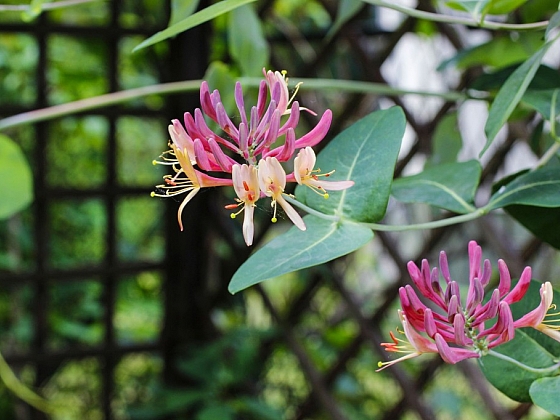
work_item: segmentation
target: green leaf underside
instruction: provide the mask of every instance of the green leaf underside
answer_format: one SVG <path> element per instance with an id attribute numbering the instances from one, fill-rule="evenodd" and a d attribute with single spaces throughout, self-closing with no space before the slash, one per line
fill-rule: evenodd
<path id="1" fill-rule="evenodd" d="M 532 382 L 539 378 L 545 376 L 545 374 L 532 372 L 526 370 L 512 363 L 490 355 L 479 358 L 479 364 L 483 373 L 492 385 L 512 399 L 521 402 L 530 402 L 529 388 Z M 516 330 L 514 339 L 495 348 L 494 351 L 507 356 L 533 368 L 544 368 L 549 367 L 555 364 L 554 356 L 545 349 L 521 330 Z"/>
<path id="2" fill-rule="evenodd" d="M 0 220 L 10 217 L 30 204 L 33 198 L 33 183 L 31 170 L 25 156 L 17 144 L 5 135 L 0 134 L 0 198 Z"/>
<path id="3" fill-rule="evenodd" d="M 272 240 L 252 255 L 237 271 L 231 280 L 228 289 L 232 294 L 263 281 L 284 274 L 301 269 L 321 264 L 354 251 L 372 239 L 373 233 L 370 229 L 348 222 L 334 222 L 308 215 L 304 219 L 307 229 L 306 231 L 301 231 L 295 226 L 285 233 Z"/>
<path id="4" fill-rule="evenodd" d="M 145 40 L 134 48 L 133 52 L 137 51 L 148 46 L 155 44 L 213 19 L 238 7 L 256 1 L 254 0 L 224 0 L 210 6 L 192 15 L 177 23 L 170 26 L 164 30 L 157 33 Z"/>
<path id="5" fill-rule="evenodd" d="M 475 210 L 473 204 L 474 196 L 481 174 L 481 166 L 476 160 L 465 162 L 444 164 L 428 168 L 418 175 L 401 178 L 394 181 L 391 194 L 398 200 L 407 203 L 425 203 L 459 213 L 468 213 Z"/>
<path id="6" fill-rule="evenodd" d="M 538 379 L 531 384 L 529 391 L 533 403 L 547 411 L 557 416 L 560 416 L 560 405 L 558 401 L 560 394 L 560 376 L 556 376 L 554 377 L 547 377 Z"/>
<path id="7" fill-rule="evenodd" d="M 325 199 L 304 186 L 297 186 L 296 197 L 309 206 L 325 214 L 341 216 L 359 222 L 376 222 L 382 219 L 385 214 L 393 178 L 394 169 L 406 125 L 406 121 L 402 108 L 393 107 L 389 109 L 374 112 L 358 121 L 335 137 L 317 157 L 316 168 L 321 168 L 324 172 L 337 171 L 327 180 L 351 180 L 356 183 L 351 188 L 341 191 L 329 191 L 330 198 Z"/>
<path id="8" fill-rule="evenodd" d="M 545 45 L 514 71 L 499 90 L 490 108 L 488 118 L 485 127 L 485 133 L 487 137 L 487 141 L 481 153 L 481 155 L 486 151 L 521 99 L 526 90 L 538 69 L 541 61 L 551 44 L 550 42 Z"/>
<path id="9" fill-rule="evenodd" d="M 525 174 L 518 177 L 510 183 L 499 189 L 499 191 L 493 195 L 486 207 L 489 211 L 515 204 L 520 204 L 551 208 L 560 207 L 560 167 L 545 167 Z"/>

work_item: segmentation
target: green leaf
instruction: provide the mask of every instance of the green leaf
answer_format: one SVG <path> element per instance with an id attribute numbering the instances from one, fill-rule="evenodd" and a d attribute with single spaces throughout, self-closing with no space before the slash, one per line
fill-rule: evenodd
<path id="1" fill-rule="evenodd" d="M 485 206 L 489 211 L 515 204 L 521 204 L 542 207 L 556 208 L 560 206 L 560 167 L 556 166 L 552 166 L 538 169 L 524 174 L 499 189 L 496 193 L 491 196 L 489 203 Z"/>
<path id="2" fill-rule="evenodd" d="M 432 139 L 432 153 L 429 159 L 426 163 L 426 168 L 440 164 L 456 162 L 458 154 L 462 147 L 462 137 L 458 125 L 457 114 L 456 112 L 452 112 L 443 117 L 437 126 Z"/>
<path id="3" fill-rule="evenodd" d="M 33 183 L 31 170 L 25 156 L 17 144 L 5 135 L 0 134 L 0 220 L 5 219 L 25 208 L 33 201 Z"/>
<path id="4" fill-rule="evenodd" d="M 468 12 L 476 19 L 478 19 L 483 10 L 491 0 L 455 0 L 453 1 L 447 1 L 446 5 L 451 8 Z"/>
<path id="5" fill-rule="evenodd" d="M 547 377 L 538 379 L 533 382 L 530 387 L 529 392 L 533 403 L 554 415 L 560 416 L 560 404 L 557 402 L 560 395 L 560 376 L 556 376 L 554 377 Z"/>
<path id="6" fill-rule="evenodd" d="M 394 169 L 406 125 L 406 120 L 402 109 L 397 106 L 386 110 L 373 112 L 355 123 L 336 136 L 317 157 L 317 167 L 325 171 L 337 170 L 328 180 L 353 180 L 356 184 L 347 190 L 329 192 L 330 197 L 326 200 L 306 187 L 300 185 L 296 190 L 296 197 L 309 206 L 325 214 L 339 215 L 360 222 L 376 222 L 382 219 L 385 214 L 392 184 Z"/>
<path id="7" fill-rule="evenodd" d="M 529 0 L 491 0 L 489 4 L 485 8 L 485 13 L 494 15 L 501 14 L 505 14 L 509 13 L 513 11 L 528 1 Z"/>
<path id="8" fill-rule="evenodd" d="M 353 223 L 343 221 L 338 223 L 309 215 L 304 218 L 307 230 L 302 232 L 294 226 L 287 232 L 274 239 L 253 254 L 235 273 L 228 287 L 229 292 L 233 294 L 268 279 L 301 269 L 321 264 L 352 252 L 371 240 L 373 232 L 369 229 Z"/>
<path id="9" fill-rule="evenodd" d="M 545 118 L 543 119 L 549 120 L 551 116 L 551 106 L 555 91 L 558 91 L 558 89 L 547 89 L 545 90 L 528 90 L 523 96 L 522 101 L 541 114 Z M 555 112 L 555 116 L 558 116 L 560 113 L 560 108 L 558 99 L 559 93 L 557 93 L 556 96 Z M 558 74 L 558 78 L 560 79 L 560 74 Z"/>
<path id="10" fill-rule="evenodd" d="M 148 46 L 155 44 L 213 19 L 216 17 L 235 9 L 241 6 L 256 1 L 254 0 L 224 0 L 210 6 L 192 15 L 177 23 L 170 26 L 164 30 L 157 33 L 145 40 L 134 48 L 133 52 L 137 51 Z"/>
<path id="11" fill-rule="evenodd" d="M 507 213 L 539 239 L 547 243 L 556 249 L 560 249 L 560 208 L 550 208 L 519 205 L 511 205 L 504 209 Z"/>
<path id="12" fill-rule="evenodd" d="M 508 361 L 495 357 L 490 354 L 478 359 L 479 364 L 483 373 L 490 383 L 510 398 L 520 402 L 530 402 L 529 389 L 533 381 L 546 375 L 545 373 L 539 373 L 524 369 Z M 509 357 L 521 363 L 534 368 L 544 368 L 549 367 L 555 364 L 555 357 L 547 351 L 540 345 L 521 330 L 517 329 L 515 335 L 514 339 L 495 348 L 494 351 Z"/>
<path id="13" fill-rule="evenodd" d="M 528 290 L 525 295 L 520 301 L 510 305 L 514 321 L 517 320 L 537 307 L 541 303 L 540 290 L 542 283 L 536 280 L 532 280 Z M 559 342 L 535 329 L 531 328 L 524 328 L 521 330 L 547 351 L 556 357 L 560 356 L 560 342 Z M 557 289 L 553 289 L 554 296 L 552 301 L 556 303 L 560 302 L 560 293 Z"/>
<path id="14" fill-rule="evenodd" d="M 480 65 L 489 66 L 496 68 L 503 68 L 526 60 L 542 46 L 542 33 L 536 32 L 519 33 L 519 37 L 515 38 L 508 36 L 498 36 L 485 43 L 469 48 L 462 50 L 453 57 L 443 62 L 438 68 L 442 69 L 450 65 L 454 65 L 459 69 L 466 69 L 471 67 Z"/>
<path id="15" fill-rule="evenodd" d="M 491 73 L 483 74 L 476 79 L 474 81 L 468 88 L 484 91 L 499 89 L 518 67 L 518 65 L 514 65 Z M 533 79 L 529 85 L 528 90 L 535 90 L 554 89 L 560 87 L 560 79 L 558 70 L 556 70 L 544 65 L 540 65 Z"/>
<path id="16" fill-rule="evenodd" d="M 199 4 L 199 0 L 171 0 L 171 15 L 168 27 L 171 26 L 179 22 L 192 15 L 196 10 Z"/>
<path id="17" fill-rule="evenodd" d="M 481 167 L 478 161 L 472 160 L 467 162 L 443 164 L 438 166 L 431 167 L 416 175 L 398 179 L 393 182 L 392 194 L 397 200 L 407 203 L 425 203 L 461 214 L 473 212 L 475 209 L 473 205 L 474 195 L 480 179 Z"/>
<path id="18" fill-rule="evenodd" d="M 235 414 L 233 410 L 229 406 L 225 405 L 217 405 L 214 401 L 214 404 L 206 407 L 199 411 L 199 413 L 195 416 L 196 420 L 218 420 L 216 419 L 225 420 L 235 420 Z"/>
<path id="19" fill-rule="evenodd" d="M 560 11 L 558 11 L 550 18 L 549 23 L 545 32 L 545 39 L 550 42 L 550 34 L 552 31 L 560 26 Z"/>
<path id="20" fill-rule="evenodd" d="M 488 119 L 485 126 L 485 131 L 487 138 L 486 144 L 481 152 L 481 156 L 486 151 L 521 99 L 539 67 L 543 57 L 552 43 L 547 43 L 538 51 L 514 71 L 498 92 L 490 108 Z"/>
<path id="21" fill-rule="evenodd" d="M 340 0 L 338 4 L 338 8 L 337 13 L 335 20 L 333 24 L 329 30 L 324 40 L 325 43 L 328 43 L 333 36 L 340 30 L 343 25 L 347 22 L 360 11 L 364 4 L 361 0 Z"/>
<path id="22" fill-rule="evenodd" d="M 238 64 L 244 76 L 262 76 L 262 69 L 267 65 L 269 58 L 269 46 L 263 34 L 260 21 L 252 6 L 253 5 L 245 5 L 232 11 L 229 18 L 228 25 L 229 50 L 231 55 Z"/>

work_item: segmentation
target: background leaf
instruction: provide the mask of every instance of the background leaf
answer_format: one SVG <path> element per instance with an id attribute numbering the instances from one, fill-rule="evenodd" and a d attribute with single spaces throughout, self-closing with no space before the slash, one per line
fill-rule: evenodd
<path id="1" fill-rule="evenodd" d="M 369 229 L 353 223 L 346 222 L 338 223 L 309 215 L 304 218 L 307 227 L 307 231 L 302 231 L 294 226 L 287 232 L 276 238 L 254 253 L 236 272 L 230 282 L 228 289 L 232 294 L 265 280 L 300 269 L 318 265 L 349 253 L 359 248 L 373 238 L 373 232 Z"/>
<path id="2" fill-rule="evenodd" d="M 556 89 L 534 90 L 529 90 L 523 95 L 522 101 L 537 111 L 542 115 L 544 119 L 549 120 L 551 115 L 551 106 L 554 93 Z M 560 113 L 560 108 L 558 98 L 555 108 L 555 116 L 558 116 Z M 557 74 L 559 82 L 560 80 L 560 74 Z"/>
<path id="3" fill-rule="evenodd" d="M 392 194 L 397 200 L 407 203 L 425 203 L 459 213 L 468 213 L 474 211 L 473 200 L 481 176 L 481 167 L 478 161 L 472 160 L 467 162 L 442 164 L 438 166 L 431 167 L 416 175 L 398 179 L 393 182 Z"/>
<path id="4" fill-rule="evenodd" d="M 0 220 L 10 217 L 30 204 L 33 198 L 33 183 L 31 170 L 25 157 L 18 145 L 5 135 L 0 134 Z"/>
<path id="5" fill-rule="evenodd" d="M 199 0 L 171 0 L 171 15 L 170 20 L 168 26 L 171 26 L 185 19 L 193 14 L 196 10 L 199 4 Z"/>
<path id="6" fill-rule="evenodd" d="M 162 41 L 215 18 L 216 17 L 221 15 L 245 4 L 252 2 L 256 0 L 224 0 L 210 6 L 188 17 L 181 21 L 170 26 L 164 30 L 157 33 L 145 40 L 134 48 L 133 52 Z"/>
<path id="7" fill-rule="evenodd" d="M 309 206 L 325 214 L 340 214 L 352 220 L 363 222 L 376 222 L 382 219 L 385 214 L 393 178 L 394 168 L 406 125 L 405 115 L 400 107 L 394 107 L 389 109 L 374 112 L 355 123 L 335 137 L 318 155 L 316 167 L 326 171 L 337 170 L 328 180 L 353 180 L 356 184 L 347 190 L 329 192 L 330 197 L 326 200 L 303 186 L 297 186 L 296 197 Z"/>
<path id="8" fill-rule="evenodd" d="M 449 163 L 456 162 L 458 154 L 461 149 L 463 144 L 461 134 L 458 126 L 457 113 L 455 112 L 451 112 L 443 117 L 436 128 L 432 141 L 432 153 L 425 165 L 425 168 L 445 163 Z"/>
<path id="9" fill-rule="evenodd" d="M 499 90 L 490 108 L 488 118 L 485 127 L 485 132 L 487 137 L 487 141 L 481 153 L 482 155 L 493 141 L 498 132 L 506 122 L 509 117 L 519 102 L 538 69 L 541 61 L 551 44 L 550 42 L 545 45 L 514 71 Z"/>
<path id="10" fill-rule="evenodd" d="M 560 416 L 560 404 L 557 402 L 560 394 L 560 376 L 556 376 L 554 377 L 547 377 L 538 379 L 532 383 L 529 392 L 533 402 L 538 406 L 551 413 L 557 416 Z"/>
<path id="11" fill-rule="evenodd" d="M 560 167 L 556 166 L 538 168 L 537 170 L 525 173 L 506 185 L 502 187 L 491 197 L 489 202 L 486 207 L 489 210 L 505 207 L 514 204 L 521 204 L 553 208 L 560 207 Z"/>
<path id="12" fill-rule="evenodd" d="M 241 69 L 243 75 L 250 76 L 262 76 L 262 69 L 267 65 L 269 58 L 269 46 L 263 34 L 260 21 L 252 6 L 253 5 L 245 5 L 232 11 L 229 17 L 228 24 L 228 30 L 229 50 L 231 55 L 236 61 Z"/>
<path id="13" fill-rule="evenodd" d="M 360 0 L 340 0 L 338 4 L 338 8 L 336 17 L 334 22 L 327 34 L 324 42 L 329 42 L 332 37 L 340 30 L 342 26 L 358 13 L 364 6 L 364 3 Z"/>
<path id="14" fill-rule="evenodd" d="M 531 398 L 529 394 L 529 389 L 533 381 L 544 376 L 544 374 L 527 371 L 507 361 L 498 358 L 491 355 L 487 355 L 478 360 L 483 373 L 490 383 L 510 398 L 520 402 L 530 402 Z M 494 351 L 510 357 L 526 365 L 536 368 L 543 368 L 551 366 L 555 363 L 554 357 L 540 345 L 521 330 L 516 330 L 514 339 L 495 348 Z"/>

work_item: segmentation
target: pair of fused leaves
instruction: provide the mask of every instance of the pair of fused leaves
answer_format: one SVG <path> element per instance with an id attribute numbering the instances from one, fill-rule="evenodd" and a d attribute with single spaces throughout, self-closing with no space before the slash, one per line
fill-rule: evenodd
<path id="1" fill-rule="evenodd" d="M 229 291 L 235 293 L 261 281 L 300 269 L 318 265 L 354 251 L 369 241 L 373 236 L 372 230 L 355 222 L 376 222 L 382 219 L 385 213 L 390 193 L 394 169 L 406 125 L 404 113 L 400 108 L 394 107 L 387 110 L 375 112 L 363 118 L 335 137 L 317 157 L 317 167 L 337 170 L 329 179 L 336 180 L 353 180 L 356 184 L 347 190 L 330 192 L 330 197 L 326 200 L 305 187 L 298 187 L 295 194 L 297 198 L 311 208 L 324 214 L 331 219 L 309 215 L 304 218 L 308 230 L 302 231 L 294 227 L 287 232 L 271 241 L 252 255 L 237 271 L 230 282 Z"/>
<path id="2" fill-rule="evenodd" d="M 558 369 L 547 372 L 532 371 L 521 366 L 494 356 L 490 354 L 478 360 L 485 377 L 498 389 L 510 398 L 520 402 L 531 402 L 556 415 L 560 415 L 560 409 L 557 402 L 560 388 L 560 378 Z M 532 368 L 542 369 L 556 365 L 560 356 L 560 343 L 532 328 L 526 328 L 516 331 L 514 340 L 493 349 L 498 352 Z M 517 319 L 537 307 L 540 302 L 539 290 L 542 283 L 533 280 L 527 293 L 521 301 L 511 306 L 513 318 Z M 560 301 L 560 293 L 554 289 L 554 302 Z"/>

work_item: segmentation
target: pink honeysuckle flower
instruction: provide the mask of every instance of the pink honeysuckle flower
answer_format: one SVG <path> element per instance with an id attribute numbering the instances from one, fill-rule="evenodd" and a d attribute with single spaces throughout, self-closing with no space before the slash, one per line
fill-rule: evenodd
<path id="1" fill-rule="evenodd" d="M 239 115 L 231 118 L 227 113 L 218 90 L 210 91 L 208 83 L 203 81 L 200 88 L 200 108 L 184 113 L 184 125 L 176 119 L 168 127 L 170 149 L 162 154 L 154 163 L 171 166 L 175 173 L 164 177 L 165 184 L 158 185 L 152 196 L 165 197 L 186 193 L 186 197 L 180 205 L 178 213 L 179 224 L 182 230 L 181 214 L 185 206 L 202 187 L 217 186 L 233 186 L 237 194 L 237 203 L 225 207 L 231 209 L 243 205 L 242 209 L 231 216 L 235 217 L 241 211 L 245 211 L 243 234 L 247 246 L 252 244 L 254 231 L 253 220 L 255 201 L 261 196 L 271 197 L 274 214 L 272 220 L 276 221 L 277 203 L 281 206 L 288 216 L 299 229 L 305 230 L 305 225 L 301 217 L 283 196 L 286 182 L 298 182 L 308 185 L 327 196 L 324 189 L 339 190 L 351 186 L 353 181 L 328 182 L 319 180 L 318 170 L 313 169 L 315 158 L 314 153 L 310 148 L 325 138 L 332 121 L 332 113 L 329 109 L 324 112 L 316 126 L 299 138 L 295 135 L 301 109 L 317 115 L 312 111 L 302 107 L 294 100 L 299 84 L 290 98 L 286 72 L 268 72 L 263 69 L 264 78 L 260 83 L 255 106 L 246 107 L 242 86 L 238 81 L 235 85 L 234 98 Z M 304 149 L 297 160 L 297 169 L 287 177 L 280 163 L 292 160 L 294 153 L 300 149 Z M 220 129 L 218 133 L 209 127 L 207 118 L 216 123 Z"/>
<path id="2" fill-rule="evenodd" d="M 301 230 L 306 230 L 305 224 L 302 218 L 290 204 L 285 200 L 283 196 L 286 183 L 286 173 L 277 159 L 273 157 L 268 157 L 259 161 L 258 169 L 258 175 L 260 190 L 267 196 L 272 198 L 271 206 L 274 210 L 272 221 L 274 224 L 277 220 L 276 216 L 277 204 L 279 204 L 293 223 Z"/>
<path id="3" fill-rule="evenodd" d="M 238 196 L 238 204 L 233 204 L 225 208 L 234 208 L 243 205 L 242 209 L 236 213 L 232 213 L 232 218 L 234 218 L 242 211 L 244 211 L 243 234 L 247 246 L 252 245 L 254 232 L 253 218 L 255 203 L 258 199 L 260 194 L 257 170 L 254 166 L 235 164 L 232 169 L 233 186 Z"/>
<path id="4" fill-rule="evenodd" d="M 550 309 L 556 310 L 556 305 L 553 304 L 553 298 L 554 292 L 550 282 L 545 282 L 540 289 L 541 302 L 535 309 L 514 322 L 514 326 L 517 328 L 524 327 L 532 327 L 558 341 L 560 341 L 560 312 L 549 312 Z"/>
<path id="5" fill-rule="evenodd" d="M 184 193 L 188 193 L 186 197 L 179 207 L 177 216 L 181 232 L 183 228 L 181 217 L 182 212 L 187 203 L 197 194 L 200 189 L 205 187 L 226 186 L 233 186 L 232 179 L 223 179 L 213 177 L 194 169 L 188 154 L 186 150 L 179 149 L 175 144 L 171 144 L 172 150 L 161 155 L 165 160 L 163 164 L 172 165 L 176 175 L 164 175 L 165 184 L 157 185 L 158 191 L 165 191 L 161 193 L 153 191 L 151 197 L 169 197 L 179 195 Z M 163 163 L 155 160 L 153 164 Z M 187 177 L 181 177 L 182 173 Z M 168 156 L 174 156 L 174 159 Z"/>
<path id="6" fill-rule="evenodd" d="M 515 322 L 509 305 L 520 300 L 526 292 L 531 280 L 531 267 L 525 267 L 516 286 L 512 290 L 509 270 L 501 259 L 498 263 L 500 279 L 498 288 L 494 289 L 489 300 L 484 304 L 485 287 L 490 281 L 492 268 L 488 260 L 482 261 L 482 251 L 476 242 L 472 241 L 468 244 L 469 264 L 469 285 L 465 303 L 462 302 L 458 283 L 451 278 L 446 253 L 441 251 L 439 261 L 439 268 L 430 269 L 427 260 L 423 260 L 420 268 L 413 262 L 409 262 L 407 267 L 414 284 L 421 295 L 430 300 L 432 305 L 428 306 L 418 296 L 412 286 L 408 285 L 400 288 L 399 293 L 404 318 L 413 330 L 426 335 L 424 339 L 436 346 L 436 350 L 447 363 L 456 363 L 467 358 L 477 358 L 486 354 L 491 349 L 513 339 L 519 323 L 527 324 L 537 322 L 542 313 L 542 309 Z M 485 326 L 491 319 L 496 319 L 490 327 Z M 443 288 L 440 282 L 440 271 L 445 284 Z M 548 302 L 542 302 L 543 308 Z"/>
<path id="7" fill-rule="evenodd" d="M 320 180 L 320 177 L 329 177 L 335 170 L 324 174 L 320 174 L 320 169 L 314 169 L 316 158 L 315 153 L 311 147 L 306 147 L 300 150 L 294 161 L 294 176 L 297 183 L 301 185 L 305 185 L 318 194 L 328 198 L 329 196 L 326 190 L 343 190 L 349 188 L 354 185 L 354 181 L 328 181 Z"/>
<path id="8" fill-rule="evenodd" d="M 425 353 L 437 353 L 438 351 L 435 342 L 425 337 L 415 330 L 413 326 L 409 323 L 405 314 L 401 309 L 398 313 L 403 327 L 403 331 L 397 331 L 406 336 L 406 340 L 397 338 L 391 331 L 390 334 L 392 342 L 388 343 L 381 343 L 387 352 L 406 353 L 405 355 L 397 359 L 387 362 L 378 362 L 378 369 L 375 371 L 380 371 L 401 361 L 417 357 Z"/>

